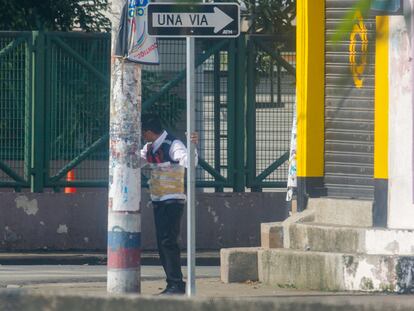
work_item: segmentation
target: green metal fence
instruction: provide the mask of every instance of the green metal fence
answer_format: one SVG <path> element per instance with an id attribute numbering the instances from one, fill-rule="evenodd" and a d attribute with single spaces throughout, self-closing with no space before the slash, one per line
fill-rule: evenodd
<path id="1" fill-rule="evenodd" d="M 0 36 L 0 186 L 5 187 L 14 187 L 18 189 L 22 187 L 28 187 L 30 183 L 31 139 L 31 112 L 32 90 L 31 79 L 33 62 L 32 57 L 33 44 L 32 43 L 32 33 L 28 32 L 9 32 Z"/>
<path id="2" fill-rule="evenodd" d="M 108 167 L 108 146 L 109 72 L 110 39 L 108 34 L 18 32 L 0 32 L 0 187 L 31 187 L 33 191 L 41 191 L 45 188 L 58 189 L 65 186 L 90 187 L 103 187 L 107 185 Z M 200 159 L 197 171 L 197 187 L 213 187 L 217 192 L 229 187 L 242 192 L 248 187 L 257 191 L 265 187 L 281 187 L 285 185 L 286 175 L 286 157 L 294 106 L 294 48 L 285 40 L 242 36 L 238 39 L 214 40 L 197 40 L 196 74 L 197 128 L 200 133 L 199 155 Z M 159 41 L 160 66 L 142 66 L 143 110 L 157 112 L 173 133 L 182 137 L 185 130 L 185 39 L 164 39 Z M 75 174 L 75 181 L 67 182 L 65 176 L 71 169 Z M 144 183 L 147 174 L 143 169 Z"/>
<path id="3" fill-rule="evenodd" d="M 82 182 L 84 186 L 105 186 L 108 173 L 108 139 L 102 139 L 109 131 L 109 84 L 110 68 L 108 58 L 110 54 L 110 37 L 106 34 L 86 34 L 80 35 L 72 33 L 48 33 L 45 37 L 45 56 L 46 60 L 44 86 L 45 94 L 44 98 L 46 115 L 44 132 L 45 136 L 45 165 L 47 172 L 45 182 L 45 187 L 52 187 L 63 186 L 66 182 L 64 178 L 70 169 L 74 169 L 75 177 L 78 182 Z"/>
<path id="4" fill-rule="evenodd" d="M 247 70 L 249 78 L 247 82 L 247 145 L 247 186 L 255 190 L 260 190 L 261 188 L 286 187 L 291 130 L 296 98 L 295 67 L 296 63 L 295 42 L 295 37 L 271 37 L 258 35 L 249 37 Z"/>

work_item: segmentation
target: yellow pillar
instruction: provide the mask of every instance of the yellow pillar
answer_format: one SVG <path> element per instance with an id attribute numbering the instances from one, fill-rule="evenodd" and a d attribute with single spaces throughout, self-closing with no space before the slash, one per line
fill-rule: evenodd
<path id="1" fill-rule="evenodd" d="M 378 16 L 376 19 L 376 50 L 375 73 L 375 114 L 374 137 L 374 175 L 375 187 L 373 217 L 374 226 L 386 227 L 387 223 L 388 195 L 388 131 L 389 97 L 388 71 L 389 59 L 389 16 Z"/>
<path id="2" fill-rule="evenodd" d="M 297 0 L 297 112 L 297 165 L 298 187 L 298 209 L 303 210 L 306 206 L 306 196 L 314 184 L 322 181 L 324 173 L 324 86 L 325 72 L 324 68 L 325 58 L 325 0 Z"/>

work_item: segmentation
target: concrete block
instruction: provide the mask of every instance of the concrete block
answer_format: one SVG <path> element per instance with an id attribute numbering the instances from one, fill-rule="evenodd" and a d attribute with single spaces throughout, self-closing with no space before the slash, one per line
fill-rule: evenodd
<path id="1" fill-rule="evenodd" d="M 308 208 L 315 211 L 315 217 L 314 222 L 317 223 L 337 225 L 365 227 L 372 227 L 373 223 L 372 218 L 372 201 L 344 199 L 316 198 L 311 198 L 308 202 Z"/>
<path id="2" fill-rule="evenodd" d="M 355 291 L 408 293 L 414 290 L 414 256 L 365 255 L 361 254 L 327 253 L 279 249 L 258 250 L 258 269 L 259 281 L 269 285 L 301 289 L 336 291 Z"/>
<path id="3" fill-rule="evenodd" d="M 231 248 L 227 249 L 221 249 L 220 254 L 221 281 L 225 283 L 252 281 L 257 281 L 258 279 L 257 253 L 260 248 Z"/>
<path id="4" fill-rule="evenodd" d="M 274 222 L 270 223 L 262 223 L 261 226 L 261 244 L 262 248 L 283 248 L 283 223 L 281 222 Z"/>

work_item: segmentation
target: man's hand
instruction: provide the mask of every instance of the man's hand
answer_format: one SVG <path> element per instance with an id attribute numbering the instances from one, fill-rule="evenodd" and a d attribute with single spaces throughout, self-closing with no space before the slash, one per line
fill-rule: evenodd
<path id="1" fill-rule="evenodd" d="M 193 144 L 197 145 L 199 141 L 199 136 L 198 132 L 192 132 L 190 136 L 190 139 Z M 187 137 L 187 133 L 186 131 L 186 135 Z"/>

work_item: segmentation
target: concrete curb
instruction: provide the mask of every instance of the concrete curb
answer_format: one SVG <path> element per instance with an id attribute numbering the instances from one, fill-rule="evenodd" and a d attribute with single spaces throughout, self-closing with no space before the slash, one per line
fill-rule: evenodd
<path id="1" fill-rule="evenodd" d="M 281 311 L 296 311 L 300 310 L 315 311 L 387 311 L 391 310 L 400 311 L 411 311 L 414 300 L 413 296 L 362 296 L 324 297 L 320 296 L 308 297 L 279 297 L 275 299 L 239 298 L 197 298 L 189 299 L 185 297 L 149 297 L 134 295 L 109 296 L 105 295 L 66 295 L 62 293 L 52 294 L 35 294 L 22 290 L 1 290 L 0 295 L 0 310 L 14 310 L 31 311 L 46 310 L 51 311 L 88 310 L 115 311 L 119 310 L 126 311 L 171 311 L 175 310 L 186 311 L 214 311 L 223 310 L 256 311 L 268 310 Z"/>
<path id="2" fill-rule="evenodd" d="M 106 254 L 99 253 L 95 254 L 70 254 L 54 253 L 50 254 L 44 253 L 13 253 L 11 254 L 0 254 L 0 265 L 82 265 L 86 264 L 93 265 L 106 265 Z"/>

